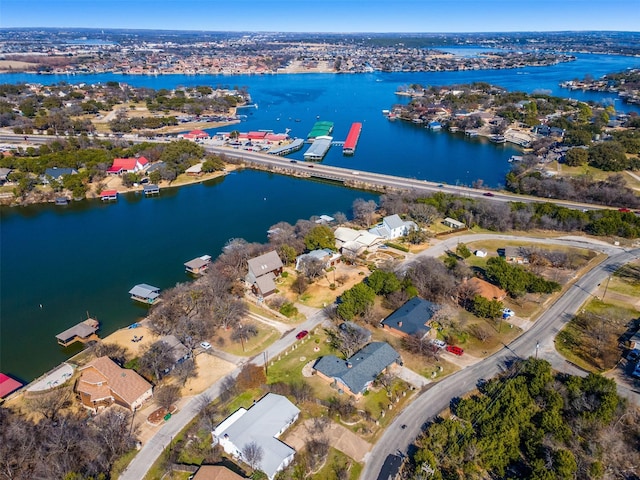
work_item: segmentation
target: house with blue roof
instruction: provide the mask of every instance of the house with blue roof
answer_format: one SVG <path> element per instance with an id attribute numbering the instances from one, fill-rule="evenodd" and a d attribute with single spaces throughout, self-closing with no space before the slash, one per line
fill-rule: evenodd
<path id="1" fill-rule="evenodd" d="M 374 342 L 367 345 L 346 360 L 330 355 L 319 358 L 313 366 L 314 371 L 319 377 L 328 381 L 336 388 L 358 398 L 365 392 L 376 378 L 394 364 L 401 364 L 401 356 L 387 342 Z"/>
<path id="2" fill-rule="evenodd" d="M 413 335 L 419 332 L 424 332 L 425 335 L 429 333 L 431 328 L 428 324 L 435 313 L 440 307 L 436 304 L 418 297 L 414 297 L 408 301 L 381 322 L 381 326 L 393 334 L 400 337 Z"/>

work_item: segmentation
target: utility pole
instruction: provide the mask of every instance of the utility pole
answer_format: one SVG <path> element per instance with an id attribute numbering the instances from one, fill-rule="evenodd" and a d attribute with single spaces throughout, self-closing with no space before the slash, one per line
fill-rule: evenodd
<path id="1" fill-rule="evenodd" d="M 535 356 L 536 361 L 538 358 L 539 342 L 538 340 L 536 343 Z"/>
<path id="2" fill-rule="evenodd" d="M 268 372 L 268 354 L 266 350 L 263 352 L 264 366 L 265 372 L 265 376 L 267 376 Z"/>

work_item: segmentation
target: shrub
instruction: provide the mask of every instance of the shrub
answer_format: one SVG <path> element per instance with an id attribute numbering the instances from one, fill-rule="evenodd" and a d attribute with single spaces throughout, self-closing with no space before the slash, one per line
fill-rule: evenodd
<path id="1" fill-rule="evenodd" d="M 287 302 L 279 309 L 279 313 L 289 318 L 296 316 L 298 313 L 298 309 L 291 302 Z"/>

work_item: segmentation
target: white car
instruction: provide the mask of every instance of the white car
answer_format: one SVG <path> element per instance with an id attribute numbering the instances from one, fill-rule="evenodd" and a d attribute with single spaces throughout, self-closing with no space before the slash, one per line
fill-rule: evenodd
<path id="1" fill-rule="evenodd" d="M 437 339 L 435 339 L 430 342 L 440 348 L 444 348 L 446 347 L 446 343 L 444 341 Z"/>
<path id="2" fill-rule="evenodd" d="M 200 346 L 205 350 L 207 350 L 211 348 L 211 344 L 208 342 L 204 341 L 200 343 Z"/>
<path id="3" fill-rule="evenodd" d="M 508 308 L 504 308 L 502 311 L 503 315 L 507 317 L 511 317 L 515 315 L 515 312 Z"/>

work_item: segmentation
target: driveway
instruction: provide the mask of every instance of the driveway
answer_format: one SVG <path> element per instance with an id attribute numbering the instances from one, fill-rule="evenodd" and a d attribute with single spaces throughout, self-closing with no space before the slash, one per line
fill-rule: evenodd
<path id="1" fill-rule="evenodd" d="M 362 462 L 372 446 L 369 442 L 367 442 L 345 427 L 330 420 L 322 432 L 322 435 L 327 437 L 330 445 L 358 462 Z M 310 431 L 312 424 L 312 420 L 307 420 L 286 435 L 286 443 L 298 451 L 305 447 L 306 441 L 312 437 Z"/>

